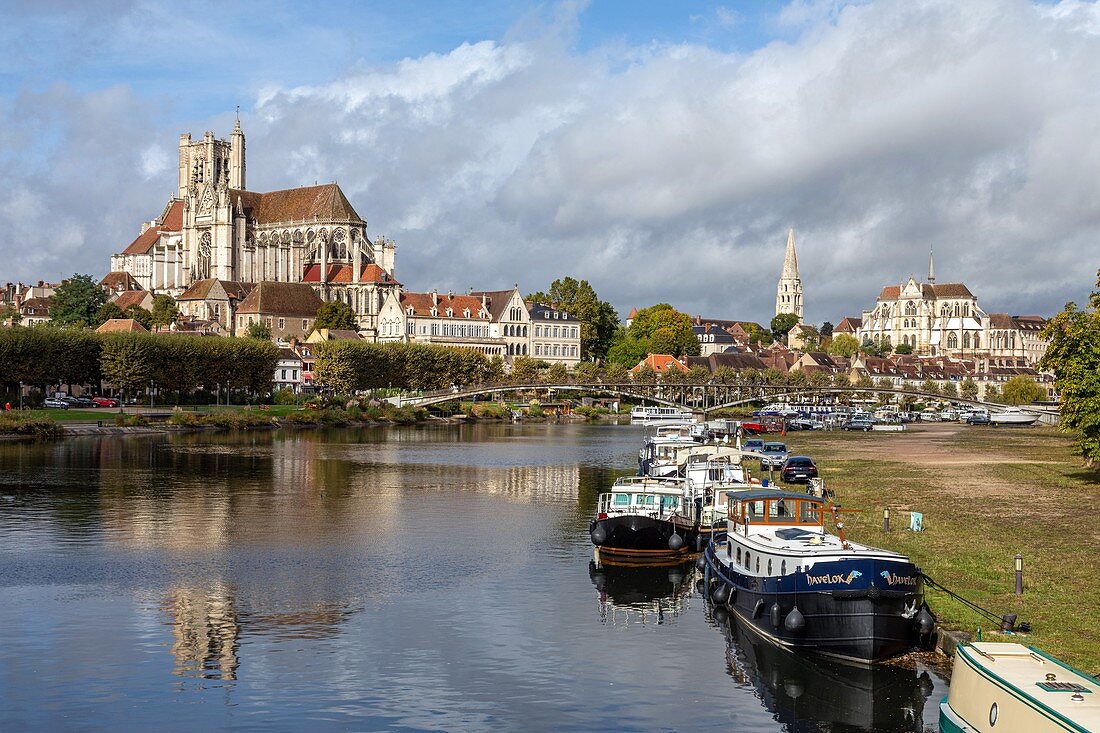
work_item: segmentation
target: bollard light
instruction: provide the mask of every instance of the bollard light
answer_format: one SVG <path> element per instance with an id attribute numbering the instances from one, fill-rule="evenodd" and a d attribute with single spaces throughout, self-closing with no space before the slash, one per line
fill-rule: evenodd
<path id="1" fill-rule="evenodd" d="M 1023 595 L 1023 558 L 1022 554 L 1017 553 L 1015 557 L 1015 595 Z"/>
<path id="2" fill-rule="evenodd" d="M 890 512 L 889 508 L 885 507 L 883 511 L 883 532 L 889 532 Z"/>

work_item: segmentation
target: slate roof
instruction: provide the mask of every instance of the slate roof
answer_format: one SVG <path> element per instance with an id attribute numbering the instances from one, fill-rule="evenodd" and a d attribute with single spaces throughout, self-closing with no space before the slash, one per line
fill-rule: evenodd
<path id="1" fill-rule="evenodd" d="M 236 309 L 238 314 L 256 314 L 314 318 L 323 301 L 309 284 L 265 281 L 256 284 Z"/>
<path id="2" fill-rule="evenodd" d="M 261 225 L 292 221 L 310 220 L 316 218 L 321 221 L 349 221 L 353 223 L 365 223 L 352 206 L 337 184 L 332 183 L 259 193 L 230 188 L 230 196 L 234 207 L 239 201 L 246 215 Z"/>
<path id="3" fill-rule="evenodd" d="M 494 321 L 500 321 L 512 297 L 515 292 L 515 288 L 510 290 L 490 291 L 474 291 L 469 294 L 480 299 L 485 296 L 486 306 Z"/>
<path id="4" fill-rule="evenodd" d="M 238 281 L 220 280 L 213 278 L 206 278 L 195 282 L 176 298 L 177 301 L 203 300 L 207 299 L 214 284 L 219 282 L 227 296 L 235 297 L 239 300 L 247 296 L 253 287 L 252 283 Z"/>

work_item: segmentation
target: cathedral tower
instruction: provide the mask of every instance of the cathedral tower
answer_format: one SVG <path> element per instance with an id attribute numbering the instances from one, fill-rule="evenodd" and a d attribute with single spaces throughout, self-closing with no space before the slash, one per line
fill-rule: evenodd
<path id="1" fill-rule="evenodd" d="M 798 318 L 800 324 L 803 320 L 802 284 L 799 275 L 793 228 L 789 230 L 782 273 L 778 283 L 775 314 L 779 315 L 785 313 L 794 313 Z"/>

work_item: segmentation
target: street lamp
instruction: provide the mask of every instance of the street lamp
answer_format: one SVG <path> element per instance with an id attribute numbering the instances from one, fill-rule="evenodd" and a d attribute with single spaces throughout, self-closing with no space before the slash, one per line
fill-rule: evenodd
<path id="1" fill-rule="evenodd" d="M 24 409 L 23 399 L 24 399 L 23 395 L 24 389 L 24 384 L 21 380 L 19 383 L 19 400 L 20 410 Z"/>

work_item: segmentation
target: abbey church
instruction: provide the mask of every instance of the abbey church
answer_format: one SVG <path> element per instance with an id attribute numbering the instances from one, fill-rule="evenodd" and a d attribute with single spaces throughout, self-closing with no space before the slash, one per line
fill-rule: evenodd
<path id="1" fill-rule="evenodd" d="M 179 136 L 178 187 L 157 219 L 144 223 L 138 238 L 111 259 L 111 270 L 129 273 L 145 290 L 168 293 L 178 297 L 195 285 L 208 280 L 242 283 L 269 281 L 310 284 L 323 301 L 340 300 L 350 304 L 364 330 L 374 330 L 379 309 L 388 292 L 398 287 L 394 277 L 394 244 L 380 237 L 373 240 L 367 235 L 367 226 L 336 183 L 264 192 L 248 191 L 246 181 L 245 136 L 238 119 L 229 140 L 216 139 L 211 131 L 194 141 L 189 133 Z"/>

